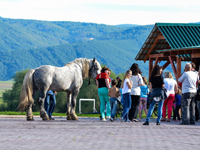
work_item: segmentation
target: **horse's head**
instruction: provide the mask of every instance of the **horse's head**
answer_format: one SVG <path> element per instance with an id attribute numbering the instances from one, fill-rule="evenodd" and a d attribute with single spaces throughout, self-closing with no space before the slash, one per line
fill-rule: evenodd
<path id="1" fill-rule="evenodd" d="M 97 78 L 96 77 L 101 71 L 101 67 L 100 63 L 96 60 L 95 59 L 94 57 L 93 61 L 91 58 L 89 65 L 89 77 L 93 78 Z"/>

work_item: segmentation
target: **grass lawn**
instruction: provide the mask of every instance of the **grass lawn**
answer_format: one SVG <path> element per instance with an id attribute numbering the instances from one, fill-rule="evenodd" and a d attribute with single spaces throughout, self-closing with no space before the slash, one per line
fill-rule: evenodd
<path id="1" fill-rule="evenodd" d="M 7 111 L 2 111 L 4 112 L 0 112 L 0 115 L 26 115 L 26 112 L 21 112 Z M 82 117 L 98 117 L 101 115 L 99 114 L 78 114 L 77 112 L 77 116 Z M 54 116 L 66 117 L 66 113 L 53 113 L 53 117 Z M 33 115 L 38 115 L 39 116 L 40 115 L 39 112 L 33 112 Z M 146 115 L 144 114 L 142 114 L 142 118 L 146 118 Z M 153 113 L 152 118 L 156 118 L 155 117 Z M 119 115 L 118 117 L 120 117 Z"/>
<path id="2" fill-rule="evenodd" d="M 7 111 L 2 111 L 4 112 L 0 112 L 0 115 L 26 115 L 26 112 L 21 112 Z M 77 116 L 84 117 L 98 117 L 101 115 L 99 114 L 77 114 Z M 62 116 L 66 117 L 66 113 L 53 113 L 53 116 L 61 116 L 62 118 Z M 33 112 L 33 115 L 40 115 L 39 112 Z"/>

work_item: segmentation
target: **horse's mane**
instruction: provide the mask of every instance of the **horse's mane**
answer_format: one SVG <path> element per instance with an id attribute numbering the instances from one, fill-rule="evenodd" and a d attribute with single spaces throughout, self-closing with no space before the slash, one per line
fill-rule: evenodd
<path id="1" fill-rule="evenodd" d="M 83 68 L 82 67 L 83 71 L 83 77 L 84 79 L 88 77 L 89 75 L 89 66 L 90 60 L 89 60 L 85 58 L 80 58 L 76 59 L 73 61 L 66 64 L 64 65 L 66 66 L 70 66 L 74 64 L 74 63 L 79 64 L 81 63 Z"/>

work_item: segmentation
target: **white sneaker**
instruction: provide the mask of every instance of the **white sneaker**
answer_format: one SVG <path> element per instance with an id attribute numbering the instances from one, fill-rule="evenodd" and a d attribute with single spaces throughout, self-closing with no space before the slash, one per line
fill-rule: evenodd
<path id="1" fill-rule="evenodd" d="M 136 119 L 132 119 L 132 123 L 134 120 L 134 122 L 138 122 L 138 120 Z"/>
<path id="2" fill-rule="evenodd" d="M 106 119 L 110 119 L 111 117 L 110 116 L 106 116 Z"/>
<path id="3" fill-rule="evenodd" d="M 102 118 L 102 121 L 106 121 L 106 119 L 104 118 Z"/>

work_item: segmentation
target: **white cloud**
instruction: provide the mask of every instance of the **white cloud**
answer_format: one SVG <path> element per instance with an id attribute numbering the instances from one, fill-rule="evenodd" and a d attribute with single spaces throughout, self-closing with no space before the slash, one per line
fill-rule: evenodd
<path id="1" fill-rule="evenodd" d="M 89 22 L 109 24 L 111 25 L 118 24 L 153 24 L 156 22 L 199 22 L 200 10 L 199 8 L 200 4 L 195 0 L 186 1 L 182 2 L 175 0 L 169 0 L 165 2 L 158 0 L 147 0 L 135 1 L 125 0 L 121 1 L 117 0 L 103 0 L 99 1 L 95 0 L 0 0 L 0 16 L 10 18 L 35 19 L 40 20 L 63 21 L 72 21 Z"/>

